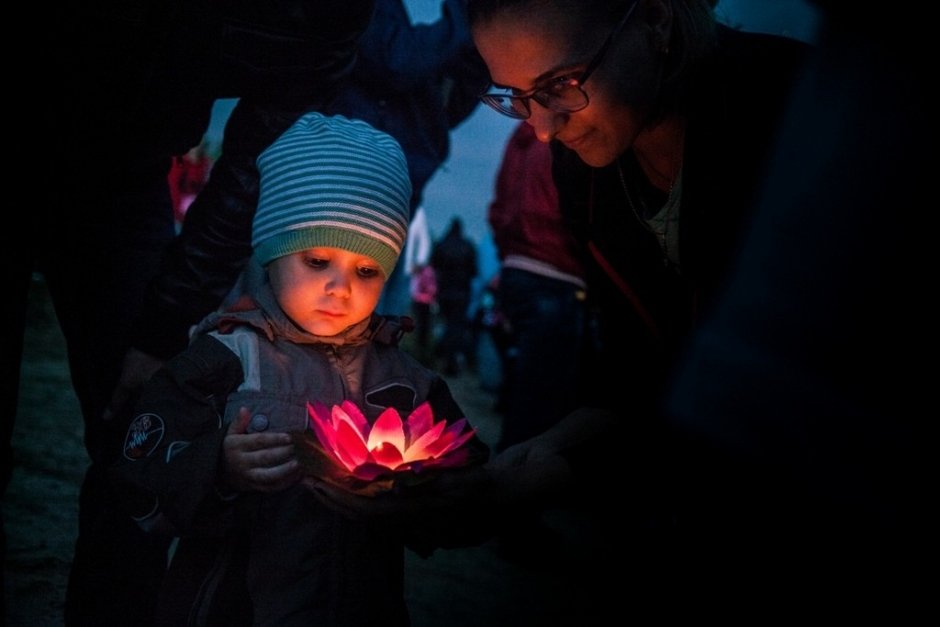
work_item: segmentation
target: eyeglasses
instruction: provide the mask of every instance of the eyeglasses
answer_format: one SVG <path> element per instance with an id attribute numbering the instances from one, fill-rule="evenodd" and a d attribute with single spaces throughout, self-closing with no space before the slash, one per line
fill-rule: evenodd
<path id="1" fill-rule="evenodd" d="M 582 87 L 594 71 L 599 67 L 614 39 L 621 31 L 639 2 L 635 0 L 605 40 L 579 77 L 563 76 L 551 79 L 546 84 L 537 87 L 527 93 L 517 94 L 491 92 L 480 95 L 480 100 L 498 112 L 515 119 L 528 119 L 531 113 L 529 101 L 533 100 L 544 108 L 561 113 L 571 113 L 579 111 L 587 107 L 589 103 L 589 97 Z"/>

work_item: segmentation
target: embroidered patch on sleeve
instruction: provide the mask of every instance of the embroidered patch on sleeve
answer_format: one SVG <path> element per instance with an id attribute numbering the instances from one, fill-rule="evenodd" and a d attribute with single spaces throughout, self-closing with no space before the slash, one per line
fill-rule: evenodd
<path id="1" fill-rule="evenodd" d="M 164 420 L 159 415 L 147 413 L 137 416 L 128 428 L 123 453 L 125 458 L 132 461 L 147 457 L 154 451 L 162 440 L 165 430 Z"/>

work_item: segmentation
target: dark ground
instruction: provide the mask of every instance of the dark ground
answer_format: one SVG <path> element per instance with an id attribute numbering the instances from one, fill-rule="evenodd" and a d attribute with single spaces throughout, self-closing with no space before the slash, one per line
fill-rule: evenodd
<path id="1" fill-rule="evenodd" d="M 41 279 L 34 281 L 22 375 L 20 401 L 13 442 L 15 467 L 12 481 L 2 503 L 8 545 L 5 565 L 5 598 L 7 625 L 38 627 L 61 625 L 64 594 L 77 528 L 78 491 L 87 460 L 82 441 L 82 421 L 70 383 L 62 338 Z M 523 565 L 500 558 L 494 540 L 477 547 L 438 551 L 426 560 L 408 552 L 406 563 L 406 596 L 415 627 L 492 627 L 534 625 L 579 625 L 584 623 L 567 615 L 572 606 L 570 588 L 579 575 L 557 559 L 546 565 Z M 474 373 L 447 378 L 455 395 L 483 439 L 491 445 L 498 436 L 501 422 L 493 410 L 494 394 L 482 386 Z M 557 513 L 545 519 L 571 541 L 571 520 Z M 567 544 L 553 547 L 564 555 Z M 490 366 L 481 360 L 481 373 Z"/>

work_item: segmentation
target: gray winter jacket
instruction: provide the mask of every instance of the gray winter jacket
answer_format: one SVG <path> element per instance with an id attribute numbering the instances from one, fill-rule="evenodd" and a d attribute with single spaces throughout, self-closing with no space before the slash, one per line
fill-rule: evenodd
<path id="1" fill-rule="evenodd" d="M 402 332 L 394 320 L 374 316 L 333 337 L 315 337 L 293 324 L 278 307 L 262 269 L 252 262 L 225 310 L 210 316 L 198 326 L 191 346 L 156 375 L 139 400 L 124 446 L 124 458 L 116 470 L 135 507 L 135 518 L 143 527 L 180 536 L 184 575 L 194 580 L 185 586 L 178 581 L 171 565 L 169 585 L 187 588 L 173 593 L 169 604 L 177 614 L 188 615 L 186 625 L 232 619 L 237 624 L 303 625 L 407 625 L 407 613 L 403 600 L 403 549 L 414 530 L 347 520 L 326 508 L 300 484 L 278 493 L 223 494 L 219 489 L 220 456 L 226 428 L 244 406 L 252 412 L 248 431 L 301 432 L 308 428 L 307 401 L 318 400 L 330 406 L 351 399 L 372 422 L 390 405 L 406 416 L 421 402 L 430 402 L 436 420 L 464 418 L 445 381 L 396 346 Z M 233 600 L 246 596 L 251 603 L 235 618 L 228 616 Z M 487 455 L 485 446 L 474 438 L 472 459 L 481 460 Z M 202 570 L 191 567 L 193 553 L 201 554 Z"/>

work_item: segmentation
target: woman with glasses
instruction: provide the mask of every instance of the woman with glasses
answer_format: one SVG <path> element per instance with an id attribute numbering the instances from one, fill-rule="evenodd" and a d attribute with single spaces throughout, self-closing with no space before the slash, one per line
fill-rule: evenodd
<path id="1" fill-rule="evenodd" d="M 760 180 L 764 156 L 771 142 L 795 72 L 801 67 L 806 44 L 781 37 L 737 31 L 715 22 L 709 0 L 470 0 L 469 7 L 473 38 L 489 69 L 493 86 L 481 99 L 501 114 L 528 121 L 541 141 L 552 143 L 555 162 L 554 173 L 566 219 L 582 244 L 589 266 L 589 297 L 596 312 L 601 350 L 611 351 L 619 367 L 598 373 L 601 388 L 621 396 L 626 389 L 656 390 L 683 339 L 707 307 L 720 282 Z M 631 398 L 632 414 L 640 396 Z"/>
<path id="2" fill-rule="evenodd" d="M 658 411 L 661 395 L 686 338 L 708 309 L 721 284 L 760 184 L 764 158 L 770 147 L 791 86 L 805 58 L 806 44 L 782 37 L 742 32 L 717 23 L 709 0 L 470 0 L 468 7 L 474 41 L 490 71 L 492 87 L 481 99 L 499 113 L 529 122 L 540 140 L 551 144 L 562 212 L 581 246 L 586 263 L 594 352 L 584 404 L 609 411 L 592 417 L 619 430 L 572 447 L 569 439 L 585 412 L 574 415 L 543 436 L 508 451 L 493 462 L 494 467 L 550 458 L 559 448 L 576 477 L 592 477 L 578 491 L 600 483 L 603 494 L 626 481 L 641 521 L 612 516 L 622 537 L 640 538 L 629 562 L 652 576 L 658 565 L 670 565 L 669 543 L 654 542 L 664 528 L 682 528 L 684 518 L 660 500 L 671 493 L 666 481 L 669 466 L 659 452 L 664 438 L 649 437 L 666 429 Z"/>

